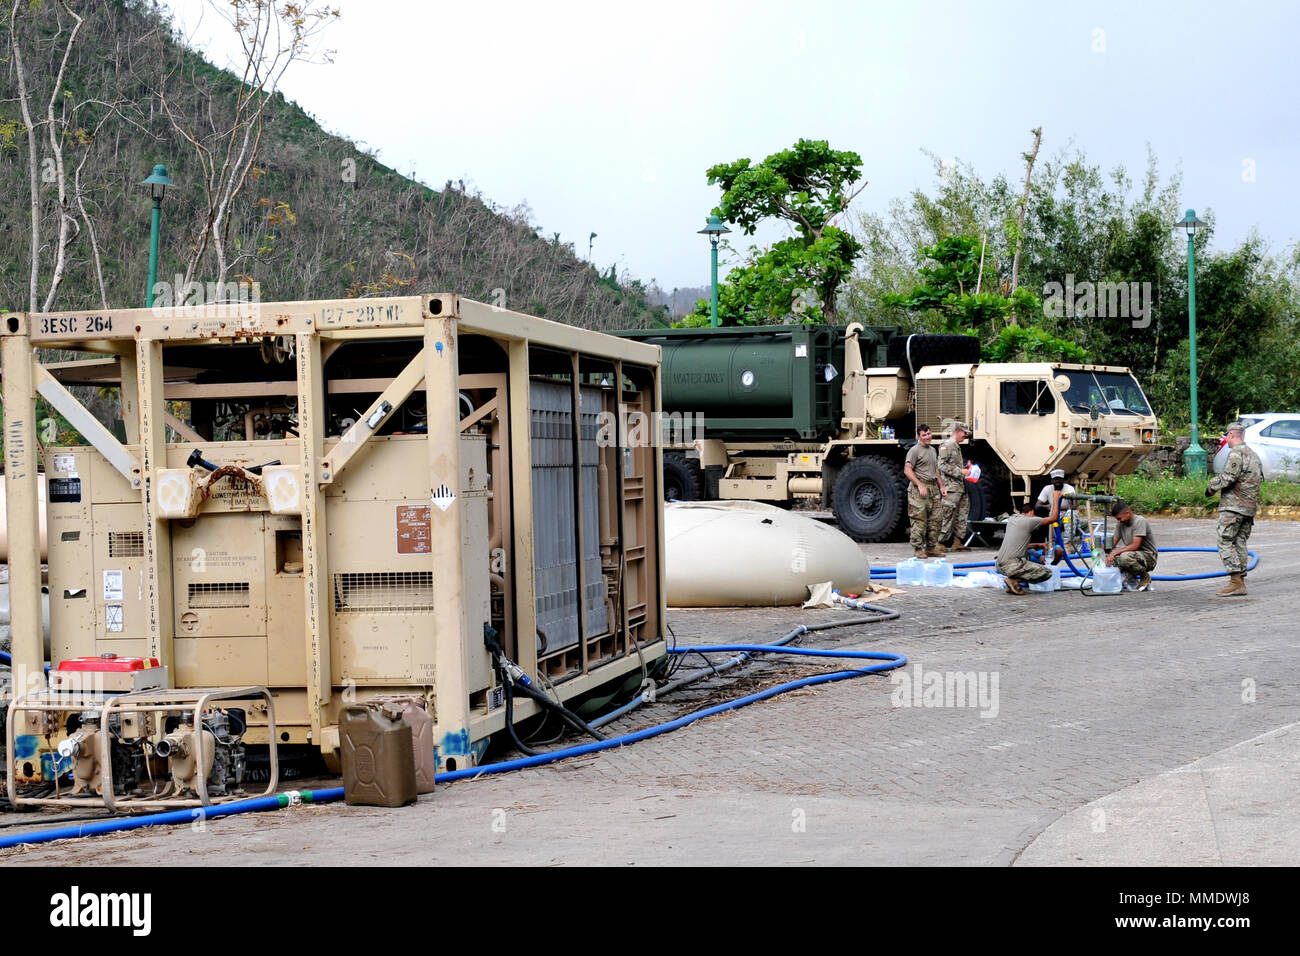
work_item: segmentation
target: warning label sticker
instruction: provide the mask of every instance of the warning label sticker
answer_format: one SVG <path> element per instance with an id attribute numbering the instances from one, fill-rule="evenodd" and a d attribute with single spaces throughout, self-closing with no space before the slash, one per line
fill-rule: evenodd
<path id="1" fill-rule="evenodd" d="M 433 503 L 439 507 L 445 513 L 457 497 L 452 490 L 443 482 L 434 492 L 432 496 Z"/>
<path id="2" fill-rule="evenodd" d="M 106 616 L 106 623 L 107 631 L 112 632 L 121 632 L 123 628 L 124 615 L 123 614 L 123 606 L 119 604 L 110 604 L 105 606 Z"/>
<path id="3" fill-rule="evenodd" d="M 397 553 L 402 554 L 423 554 L 431 552 L 431 505 L 396 505 Z"/>
<path id="4" fill-rule="evenodd" d="M 119 570 L 104 570 L 103 575 L 103 601 L 123 601 L 123 572 Z"/>

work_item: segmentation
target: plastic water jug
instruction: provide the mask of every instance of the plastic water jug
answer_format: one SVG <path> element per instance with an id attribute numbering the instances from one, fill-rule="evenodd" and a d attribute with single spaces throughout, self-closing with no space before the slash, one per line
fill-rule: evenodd
<path id="1" fill-rule="evenodd" d="M 901 586 L 919 586 L 923 585 L 924 570 L 922 564 L 917 558 L 913 557 L 896 566 L 896 582 Z"/>
<path id="2" fill-rule="evenodd" d="M 1117 594 L 1121 592 L 1122 586 L 1122 576 L 1119 568 L 1102 566 L 1095 569 L 1093 573 L 1093 584 L 1092 589 L 1095 594 Z"/>
<path id="3" fill-rule="evenodd" d="M 1028 585 L 1030 591 L 1037 592 L 1052 592 L 1060 589 L 1060 571 L 1058 567 L 1052 566 L 1050 569 L 1051 573 L 1051 577 L 1045 581 L 1033 583 Z"/>
<path id="4" fill-rule="evenodd" d="M 952 565 L 942 558 L 927 562 L 923 565 L 923 585 L 929 587 L 948 587 L 952 586 L 953 570 Z"/>

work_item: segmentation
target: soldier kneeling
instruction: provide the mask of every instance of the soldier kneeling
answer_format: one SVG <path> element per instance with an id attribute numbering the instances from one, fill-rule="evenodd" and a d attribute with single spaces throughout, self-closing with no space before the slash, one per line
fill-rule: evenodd
<path id="1" fill-rule="evenodd" d="M 995 562 L 996 570 L 1004 575 L 1007 592 L 1011 594 L 1023 594 L 1022 584 L 1042 582 L 1050 578 L 1053 574 L 1048 567 L 1030 560 L 1028 553 L 1031 535 L 1040 527 L 1050 527 L 1058 518 L 1062 492 L 1054 490 L 1052 494 L 1052 505 L 1050 513 L 1044 518 L 1034 515 L 1034 501 L 1027 497 L 1020 503 L 1020 512 L 1007 520 L 1002 543 Z"/>
<path id="2" fill-rule="evenodd" d="M 1157 566 L 1158 550 L 1148 518 L 1135 514 L 1126 502 L 1117 499 L 1112 508 L 1112 516 L 1116 518 L 1117 524 L 1114 548 L 1105 555 L 1105 565 L 1117 567 L 1134 581 L 1137 591 L 1149 590 L 1151 584 L 1150 572 Z"/>

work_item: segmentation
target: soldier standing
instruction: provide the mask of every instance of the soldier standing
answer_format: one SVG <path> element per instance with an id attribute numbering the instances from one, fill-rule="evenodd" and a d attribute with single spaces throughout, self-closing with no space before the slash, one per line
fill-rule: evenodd
<path id="1" fill-rule="evenodd" d="M 1226 441 L 1230 449 L 1222 471 L 1212 479 L 1205 491 L 1206 498 L 1220 493 L 1219 518 L 1217 532 L 1220 557 L 1229 576 L 1229 584 L 1215 593 L 1220 596 L 1243 596 L 1247 593 L 1245 581 L 1248 558 L 1247 543 L 1253 528 L 1253 521 L 1258 507 L 1262 474 L 1262 467 L 1259 457 L 1244 441 L 1245 423 L 1239 420 L 1228 425 Z"/>
<path id="2" fill-rule="evenodd" d="M 941 444 L 938 450 L 938 472 L 946 493 L 941 502 L 941 540 L 948 543 L 948 547 L 954 551 L 966 551 L 971 550 L 965 544 L 969 511 L 969 498 L 966 488 L 966 477 L 971 471 L 964 462 L 960 444 L 970 437 L 970 428 L 965 422 L 953 422 L 952 435 Z"/>
<path id="3" fill-rule="evenodd" d="M 917 558 L 943 556 L 947 551 L 939 544 L 940 522 L 940 499 L 948 494 L 938 480 L 937 457 L 932 444 L 932 432 L 928 425 L 922 424 L 917 427 L 917 443 L 909 450 L 905 461 L 904 472 L 910 484 L 908 491 L 908 513 L 910 521 L 910 541 Z"/>

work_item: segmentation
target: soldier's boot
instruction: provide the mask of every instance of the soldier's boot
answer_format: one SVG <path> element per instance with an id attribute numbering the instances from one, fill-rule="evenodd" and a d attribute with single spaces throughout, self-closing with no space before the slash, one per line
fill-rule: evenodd
<path id="1" fill-rule="evenodd" d="M 915 548 L 914 551 L 914 556 L 918 559 L 923 559 L 927 557 L 927 551 L 923 548 Z"/>
<path id="2" fill-rule="evenodd" d="M 1151 578 L 1150 574 L 1146 572 L 1142 572 L 1138 579 L 1137 586 L 1137 591 L 1143 591 L 1150 587 L 1151 583 Z"/>
<path id="3" fill-rule="evenodd" d="M 1231 573 L 1229 576 L 1229 583 L 1224 587 L 1217 591 L 1215 595 L 1222 596 L 1245 596 L 1247 593 L 1245 582 L 1243 576 L 1239 573 Z"/>
<path id="4" fill-rule="evenodd" d="M 1025 592 L 1021 589 L 1019 581 L 1015 578 L 1006 575 L 1005 580 L 1006 589 L 1008 593 L 1016 595 L 1021 595 Z"/>
<path id="5" fill-rule="evenodd" d="M 965 544 L 960 538 L 954 538 L 949 550 L 956 552 L 962 552 L 971 551 L 972 549 Z"/>
<path id="6" fill-rule="evenodd" d="M 924 554 L 928 557 L 943 557 L 947 552 L 943 545 L 937 544 L 932 547 L 928 548 Z"/>

